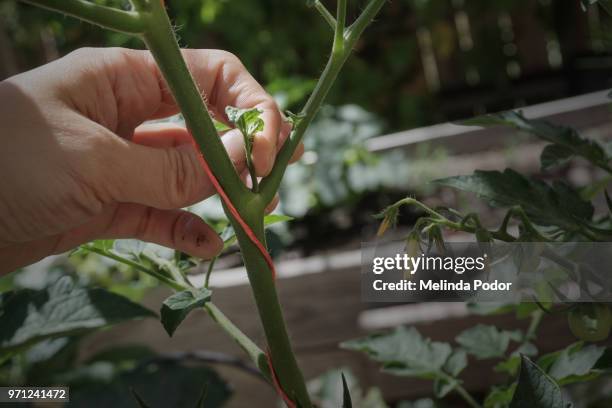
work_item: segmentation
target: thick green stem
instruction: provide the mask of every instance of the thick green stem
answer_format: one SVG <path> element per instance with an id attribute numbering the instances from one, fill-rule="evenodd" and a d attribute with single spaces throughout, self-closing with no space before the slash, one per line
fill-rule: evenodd
<path id="1" fill-rule="evenodd" d="M 283 391 L 301 407 L 308 408 L 312 406 L 306 389 L 305 382 L 294 355 L 276 290 L 275 283 L 270 269 L 258 249 L 246 235 L 237 223 L 232 220 L 237 236 L 243 258 L 252 288 L 259 314 L 264 330 L 272 364 Z M 247 214 L 246 222 L 250 225 L 260 241 L 265 242 L 263 219 L 263 210 L 258 209 Z"/>
<path id="2" fill-rule="evenodd" d="M 168 17 L 163 7 L 159 1 L 152 1 L 149 5 L 149 11 L 140 11 L 147 27 L 144 36 L 144 41 L 154 57 L 185 119 L 187 125 L 198 145 L 200 151 L 217 179 L 230 199 L 238 209 L 244 207 L 253 194 L 245 187 L 235 169 L 220 139 L 200 93 L 182 55 Z"/>
<path id="3" fill-rule="evenodd" d="M 122 32 L 134 34 L 139 34 L 144 32 L 145 26 L 139 14 L 135 12 L 121 10 L 96 4 L 85 0 L 22 0 L 23 2 L 51 10 L 60 12 L 67 15 L 72 16 L 99 26 Z"/>

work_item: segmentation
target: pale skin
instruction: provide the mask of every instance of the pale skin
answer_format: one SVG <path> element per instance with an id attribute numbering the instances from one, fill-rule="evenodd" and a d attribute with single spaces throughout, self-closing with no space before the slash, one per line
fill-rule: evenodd
<path id="1" fill-rule="evenodd" d="M 114 48 L 110 49 L 80 49 L 57 61 L 0 82 L 0 122 L 3 136 L 0 145 L 0 212 L 0 273 L 9 272 L 53 254 L 61 253 L 94 239 L 134 238 L 167 246 L 204 259 L 212 258 L 222 249 L 222 241 L 199 216 L 181 209 L 211 196 L 215 191 L 199 164 L 187 130 L 176 125 L 161 124 L 143 125 L 145 121 L 174 115 L 178 110 L 149 52 Z M 223 122 L 225 106 L 229 105 L 245 108 L 257 107 L 263 110 L 264 131 L 254 137 L 253 162 L 258 176 L 266 176 L 271 169 L 277 152 L 290 131 L 273 100 L 232 53 L 216 50 L 184 50 L 184 56 L 213 116 Z M 222 136 L 223 143 L 238 172 L 246 177 L 243 139 L 239 132 L 231 131 Z M 304 149 L 299 148 L 292 160 L 298 159 Z"/>

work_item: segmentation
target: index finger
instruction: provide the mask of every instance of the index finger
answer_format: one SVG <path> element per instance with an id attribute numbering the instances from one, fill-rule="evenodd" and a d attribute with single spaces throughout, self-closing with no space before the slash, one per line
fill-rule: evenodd
<path id="1" fill-rule="evenodd" d="M 214 50 L 185 50 L 184 54 L 188 65 L 197 83 L 207 85 L 205 91 L 210 108 L 214 111 L 217 117 L 227 121 L 224 111 L 227 106 L 233 106 L 244 109 L 257 108 L 262 111 L 261 117 L 264 122 L 264 130 L 255 135 L 253 147 L 253 161 L 256 172 L 259 176 L 264 176 L 269 173 L 273 165 L 279 141 L 279 135 L 283 121 L 276 102 L 253 77 L 236 56 L 226 51 Z M 214 77 L 214 81 L 209 80 Z"/>

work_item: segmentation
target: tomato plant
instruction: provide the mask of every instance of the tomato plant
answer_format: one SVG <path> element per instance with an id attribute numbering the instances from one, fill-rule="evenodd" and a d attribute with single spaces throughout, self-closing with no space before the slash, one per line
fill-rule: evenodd
<path id="1" fill-rule="evenodd" d="M 144 42 L 154 57 L 185 119 L 186 124 L 200 152 L 201 163 L 223 201 L 224 208 L 240 246 L 267 341 L 267 352 L 262 350 L 242 333 L 211 301 L 211 292 L 206 286 L 196 289 L 187 278 L 179 263 L 163 260 L 153 254 L 146 254 L 146 262 L 141 262 L 140 254 L 135 260 L 122 257 L 105 243 L 95 243 L 82 247 L 86 251 L 92 251 L 130 264 L 142 272 L 150 274 L 176 291 L 162 306 L 161 319 L 170 335 L 193 308 L 202 307 L 240 344 L 290 407 L 312 407 L 311 401 L 291 347 L 274 283 L 274 265 L 265 245 L 264 228 L 264 210 L 274 198 L 289 161 L 360 36 L 381 8 L 384 0 L 371 0 L 352 24 L 348 25 L 346 20 L 347 0 L 337 1 L 337 12 L 335 17 L 318 0 L 309 4 L 320 13 L 333 32 L 333 40 L 329 59 L 312 93 L 300 113 L 288 117 L 293 123 L 293 130 L 281 149 L 270 174 L 259 182 L 254 175 L 250 154 L 253 133 L 261 130 L 263 123 L 256 110 L 243 111 L 227 107 L 228 118 L 243 132 L 247 156 L 247 163 L 252 179 L 252 188 L 245 187 L 228 156 L 217 134 L 217 129 L 198 90 L 181 54 L 174 30 L 165 9 L 164 2 L 159 0 L 131 0 L 131 10 L 123 10 L 82 0 L 26 0 L 25 2 L 67 14 L 112 30 L 134 35 Z"/>
<path id="2" fill-rule="evenodd" d="M 54 10 L 142 40 L 150 50 L 178 104 L 201 155 L 202 170 L 207 173 L 221 197 L 229 224 L 220 226 L 226 246 L 239 242 L 267 342 L 265 351 L 249 338 L 214 304 L 214 294 L 208 284 L 215 261 L 210 263 L 204 285 L 195 287 L 185 274 L 197 261 L 179 253 L 161 254 L 137 242 L 95 241 L 82 246 L 77 252 L 99 254 L 164 283 L 175 292 L 161 304 L 160 319 L 170 337 L 190 312 L 202 307 L 242 348 L 288 407 L 314 407 L 291 346 L 275 286 L 275 269 L 265 241 L 265 226 L 284 219 L 264 215 L 265 207 L 273 200 L 290 160 L 342 68 L 362 34 L 383 6 L 384 0 L 370 0 L 353 24 L 346 24 L 347 0 L 338 0 L 335 16 L 318 0 L 308 1 L 330 27 L 333 35 L 329 59 L 308 100 L 298 114 L 286 113 L 293 129 L 268 176 L 258 181 L 251 162 L 252 136 L 264 126 L 259 111 L 227 107 L 228 120 L 243 134 L 251 186 L 245 187 L 216 135 L 227 128 L 213 121 L 181 55 L 175 32 L 161 0 L 131 0 L 132 9 L 123 10 L 83 0 L 22 0 L 27 3 Z M 500 306 L 494 313 L 511 312 L 531 319 L 526 331 L 500 330 L 494 326 L 479 325 L 457 334 L 454 344 L 438 342 L 424 337 L 415 329 L 400 327 L 390 332 L 343 343 L 343 348 L 365 352 L 390 374 L 432 380 L 434 396 L 441 398 L 456 392 L 470 407 L 567 407 L 568 402 L 560 386 L 593 379 L 609 370 L 603 346 L 577 342 L 558 352 L 540 356 L 534 343 L 539 325 L 548 312 L 566 311 L 570 328 L 585 343 L 608 338 L 611 322 L 610 309 L 604 304 L 558 305 L 527 306 L 516 304 Z M 508 209 L 498 229 L 485 228 L 477 213 L 464 214 L 449 208 L 432 208 L 413 198 L 403 199 L 383 210 L 379 236 L 394 227 L 401 206 L 415 206 L 425 213 L 407 238 L 407 252 L 414 254 L 421 243 L 444 245 L 444 229 L 473 234 L 478 241 L 563 242 L 573 240 L 604 241 L 611 239 L 610 216 L 595 218 L 591 200 L 601 182 L 579 193 L 561 181 L 550 185 L 508 169 L 504 171 L 478 171 L 470 176 L 459 176 L 437 181 L 439 185 L 475 193 L 492 205 Z M 62 278 L 45 289 L 12 291 L 0 297 L 2 333 L 0 344 L 3 359 L 11 358 L 37 342 L 119 322 L 151 316 L 152 312 L 112 292 L 84 288 Z M 511 126 L 548 142 L 541 155 L 542 168 L 547 171 L 579 156 L 611 177 L 610 150 L 581 136 L 572 129 L 541 121 L 528 120 L 516 111 L 472 119 L 465 124 L 487 126 Z M 509 383 L 493 388 L 482 402 L 469 393 L 460 377 L 470 358 L 481 360 L 499 359 L 495 370 L 508 375 Z M 374 393 L 349 392 L 354 380 L 335 371 L 333 377 L 342 381 L 344 392 L 336 404 L 349 407 L 358 401 L 373 401 L 376 407 L 386 406 Z M 66 316 L 54 312 L 54 302 L 61 301 L 66 305 L 76 303 L 83 309 L 80 318 L 67 322 L 71 310 L 65 308 Z M 182 373 L 186 382 L 192 372 L 173 365 L 171 373 Z M 24 319 L 28 309 L 36 306 L 40 311 L 36 318 Z M 150 397 L 134 393 L 134 397 L 142 407 Z M 533 267 L 539 259 L 535 253 L 527 267 Z M 518 236 L 509 229 L 512 223 L 518 224 Z M 134 359 L 125 357 L 121 363 L 132 364 Z M 216 376 L 207 372 L 203 374 L 217 382 Z M 612 200 L 603 192 L 612 212 Z M 113 304 L 112 309 L 94 306 Z M 216 400 L 224 400 L 225 390 Z M 107 361 L 98 356 L 96 363 Z M 595 1 L 583 1 L 585 7 Z M 168 379 L 155 377 L 161 383 Z"/>

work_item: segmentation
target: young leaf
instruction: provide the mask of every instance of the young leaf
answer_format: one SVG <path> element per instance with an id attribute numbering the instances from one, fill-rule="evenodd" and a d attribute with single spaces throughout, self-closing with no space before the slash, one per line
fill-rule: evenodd
<path id="1" fill-rule="evenodd" d="M 520 372 L 515 392 L 512 400 L 509 408 L 570 408 L 572 403 L 568 403 L 563 396 L 558 384 L 526 356 L 521 356 L 521 365 Z"/>
<path id="2" fill-rule="evenodd" d="M 225 111 L 229 121 L 235 125 L 242 133 L 244 137 L 251 141 L 255 133 L 263 130 L 264 126 L 264 122 L 260 117 L 263 111 L 257 108 L 246 109 L 242 109 L 230 106 L 227 106 Z"/>
<path id="3" fill-rule="evenodd" d="M 221 122 L 215 119 L 213 119 L 213 123 L 217 132 L 220 133 L 225 132 L 229 130 L 231 130 L 231 128 L 224 123 Z"/>
<path id="4" fill-rule="evenodd" d="M 270 226 L 278 223 L 287 222 L 293 220 L 294 218 L 290 216 L 279 214 L 269 214 L 264 217 L 264 226 Z"/>
<path id="5" fill-rule="evenodd" d="M 390 228 L 392 228 L 396 225 L 399 211 L 397 206 L 389 206 L 381 215 L 383 218 L 379 226 L 376 236 L 379 237 L 383 236 L 386 231 Z"/>
<path id="6" fill-rule="evenodd" d="M 408 328 L 401 326 L 386 334 L 376 334 L 342 343 L 341 348 L 365 352 L 374 360 L 383 363 L 384 371 L 401 376 L 411 376 L 423 378 L 434 378 L 443 367 L 452 353 L 450 345 L 446 343 L 435 342 L 423 337 L 414 327 Z"/>
<path id="7" fill-rule="evenodd" d="M 2 306 L 2 312 L 0 316 L 0 351 L 6 351 L 19 349 L 45 339 L 60 337 L 103 327 L 123 321 L 148 317 L 154 317 L 155 313 L 138 304 L 132 302 L 126 298 L 101 288 L 88 288 L 76 286 L 70 277 L 66 276 L 61 278 L 45 289 L 39 290 L 24 289 L 15 291 Z"/>
<path id="8" fill-rule="evenodd" d="M 589 380 L 600 375 L 600 371 L 595 369 L 597 363 L 603 355 L 605 351 L 605 347 L 599 347 L 595 345 L 589 345 L 585 347 L 582 342 L 577 342 L 560 351 L 543 356 L 538 361 L 539 365 L 552 377 L 561 385 Z"/>
<path id="9" fill-rule="evenodd" d="M 506 169 L 503 173 L 498 171 L 475 171 L 473 175 L 451 177 L 435 181 L 438 184 L 473 193 L 493 206 L 500 207 L 506 207 L 520 206 L 534 223 L 547 226 L 554 225 L 572 230 L 578 225 L 591 220 L 594 210 L 590 202 L 584 201 L 579 194 L 566 184 L 559 182 L 555 183 L 551 186 L 541 181 L 526 177 L 510 169 Z"/>
<path id="10" fill-rule="evenodd" d="M 343 401 L 342 408 L 352 408 L 352 401 L 349 388 L 345 377 L 343 373 L 341 374 L 343 389 Z"/>
<path id="11" fill-rule="evenodd" d="M 458 335 L 455 340 L 469 353 L 480 359 L 495 358 L 502 357 L 505 353 L 508 347 L 512 334 L 507 331 L 501 331 L 493 326 L 479 324 L 471 328 L 467 329 Z"/>
<path id="12" fill-rule="evenodd" d="M 583 157 L 599 167 L 608 168 L 608 158 L 602 146 L 597 142 L 580 137 L 578 133 L 573 129 L 568 127 L 556 125 L 544 120 L 536 119 L 527 119 L 519 112 L 509 111 L 496 114 L 490 114 L 465 121 L 464 124 L 469 125 L 479 125 L 486 126 L 499 125 L 510 126 L 522 131 L 532 134 L 541 139 L 563 148 L 567 150 L 561 155 L 568 159 L 567 152 L 571 155 Z"/>
<path id="13" fill-rule="evenodd" d="M 252 184 L 252 190 L 257 193 L 258 189 L 258 180 L 252 160 L 251 156 L 253 147 L 253 141 L 256 133 L 262 131 L 264 127 L 264 122 L 260 117 L 263 111 L 257 108 L 247 109 L 241 109 L 227 105 L 226 110 L 226 114 L 230 122 L 231 122 L 242 132 L 245 147 L 246 161 Z"/>
<path id="14" fill-rule="evenodd" d="M 161 309 L 161 322 L 170 337 L 190 312 L 196 308 L 203 306 L 206 302 L 210 301 L 212 292 L 206 288 L 201 288 L 192 290 L 185 290 L 176 293 L 166 299 L 163 303 Z"/>

